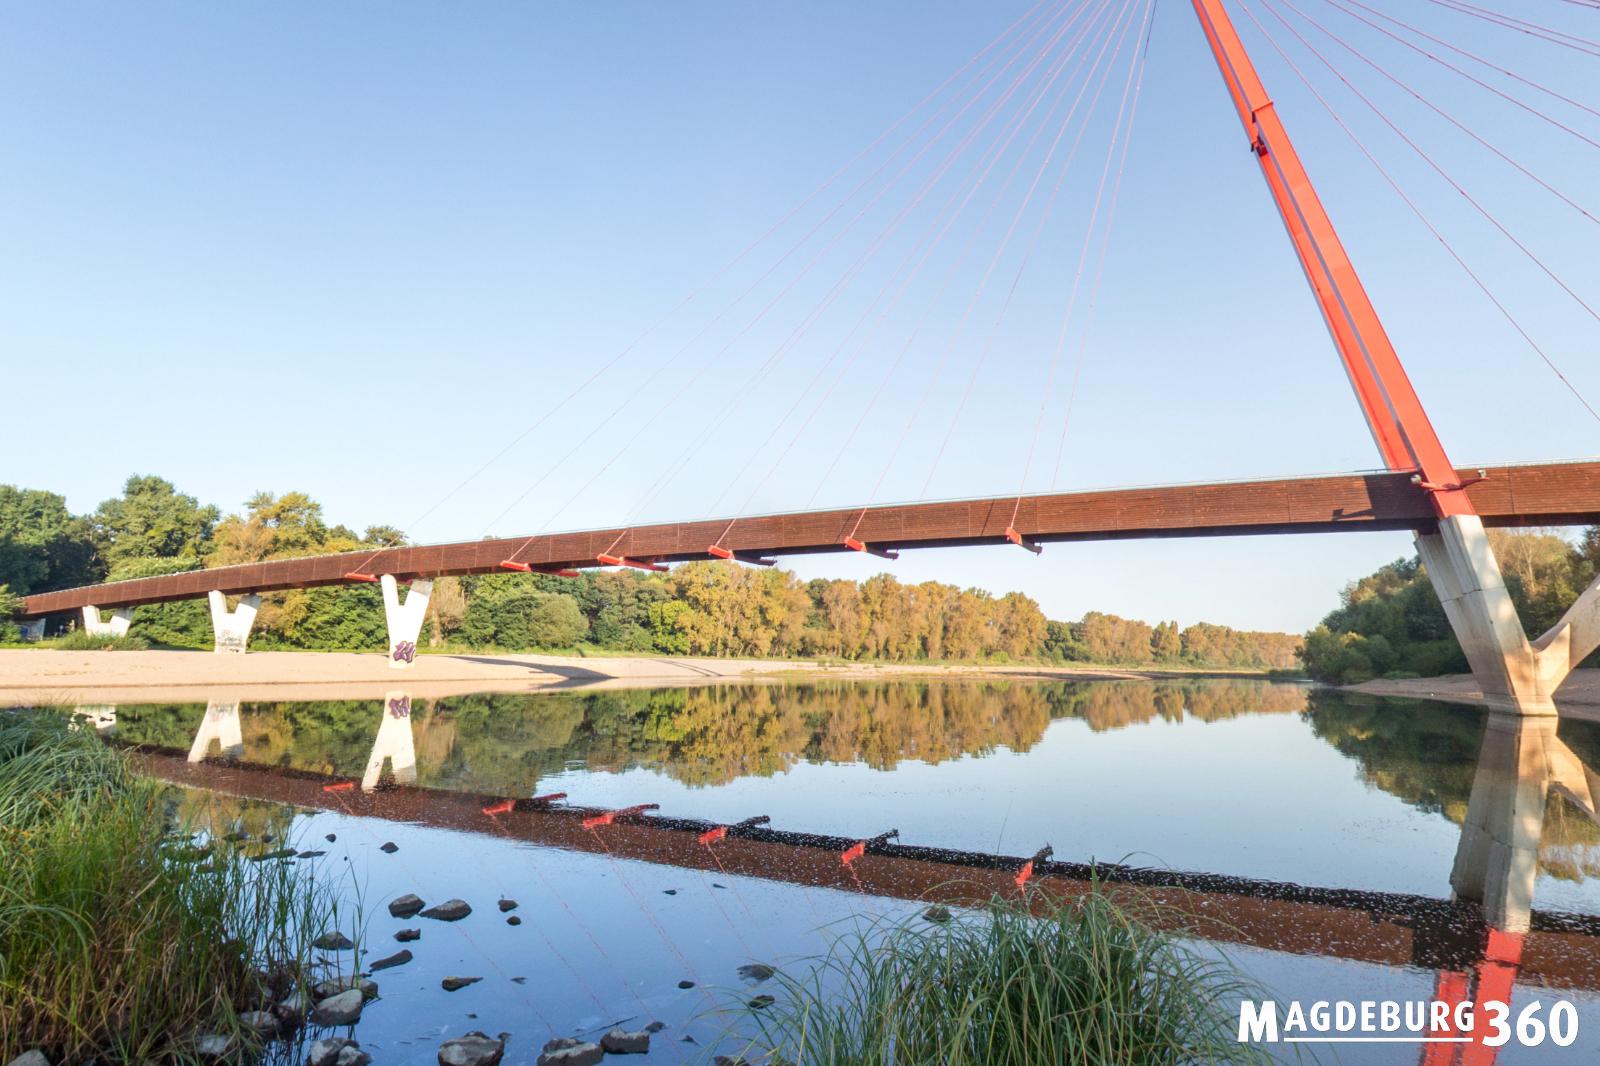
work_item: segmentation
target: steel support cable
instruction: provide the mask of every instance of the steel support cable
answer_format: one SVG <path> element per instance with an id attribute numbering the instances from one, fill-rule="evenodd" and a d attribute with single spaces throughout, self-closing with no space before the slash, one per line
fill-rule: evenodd
<path id="1" fill-rule="evenodd" d="M 1509 78 L 1596 117 L 1600 117 L 1600 108 L 1595 108 L 1532 79 L 1524 76 L 1486 57 L 1453 44 L 1414 25 L 1370 6 L 1360 0 L 1349 0 L 1351 5 L 1404 29 L 1415 35 L 1438 45 L 1456 54 L 1472 60 Z"/>
<path id="2" fill-rule="evenodd" d="M 633 338 L 626 346 L 470 474 L 413 520 L 412 528 L 425 520 L 597 381 L 712 284 L 721 279 L 832 186 L 837 180 L 869 155 L 1002 42 L 1046 8 L 1050 0 L 1040 0 L 1032 6 L 837 169 L 711 275 Z M 796 242 L 769 269 L 756 284 L 769 275 L 833 217 L 873 178 L 931 123 L 932 117 L 892 149 L 888 158 Z M 354 569 L 358 572 L 391 547 L 385 545 Z M 724 314 L 749 294 L 754 285 L 723 310 Z M 979 79 L 992 63 L 979 68 Z M 1054 14 L 1042 21 L 1047 25 Z"/>
<path id="3" fill-rule="evenodd" d="M 756 326 L 774 306 L 786 296 L 855 226 L 934 145 L 938 143 L 962 116 L 981 100 L 1017 61 L 1027 54 L 1049 27 L 1047 22 L 1029 42 L 1007 61 L 974 96 L 970 97 L 918 151 L 916 155 L 891 177 L 886 185 L 877 191 L 864 207 L 859 209 L 823 249 L 811 258 L 780 292 L 766 303 L 749 322 L 695 373 L 703 373 L 738 340 Z M 654 385 L 656 379 L 704 335 L 703 331 L 677 351 L 668 362 L 659 368 L 628 397 L 590 430 L 558 463 L 551 466 L 490 523 L 491 527 L 505 517 L 548 478 L 550 474 L 579 452 L 625 409 Z M 1031 72 L 1032 66 L 1012 78 L 1011 85 L 974 130 L 968 134 L 968 139 L 976 135 Z M 1053 46 L 1056 36 L 1052 36 L 1035 57 L 1034 63 Z M 596 473 L 579 491 L 579 495 L 589 487 L 600 474 Z M 867 179 L 869 181 L 888 166 L 887 161 Z M 917 136 L 933 122 L 931 117 L 913 136 Z M 534 537 L 530 537 L 518 551 L 524 550 Z M 601 473 L 619 457 L 613 456 Z M 570 500 L 560 510 L 564 510 L 574 501 Z M 554 515 L 546 523 L 546 527 L 554 520 Z M 657 407 L 657 417 L 662 408 Z"/>
<path id="4" fill-rule="evenodd" d="M 1503 28 L 1518 32 L 1592 56 L 1600 57 L 1600 41 L 1593 41 L 1485 8 L 1457 0 L 1427 0 L 1432 4 L 1460 14 L 1464 14 Z"/>
<path id="5" fill-rule="evenodd" d="M 1089 292 L 1088 305 L 1075 359 L 1072 395 L 1075 400 L 1079 376 L 1095 314 L 1101 282 L 1123 184 L 1128 153 L 1131 146 L 1147 64 L 1150 37 L 1153 30 L 1153 3 L 1152 12 L 1144 28 L 1144 40 L 1136 59 L 1137 69 L 1127 114 L 1127 121 L 1117 158 L 1117 165 Z M 1037 414 L 1010 525 L 1014 531 L 1045 414 L 1064 351 L 1064 332 L 1058 342 L 1058 348 L 1053 357 L 1047 386 Z M 1052 481 L 1059 476 L 1059 468 L 1073 404 L 1069 401 L 1063 420 Z M 1119 127 L 1122 114 L 1119 108 Z M 1113 144 L 1118 140 L 1114 132 Z"/>
<path id="6" fill-rule="evenodd" d="M 876 253 L 962 154 L 1029 77 L 1059 40 L 1067 27 L 1064 23 L 988 112 L 947 157 L 934 176 L 925 181 L 915 198 L 880 232 L 871 245 L 829 291 L 823 301 L 757 370 L 756 375 L 764 375 L 810 325 L 829 308 L 846 286 Z M 547 528 L 579 498 L 625 454 L 654 423 L 661 413 L 671 408 L 697 379 L 691 376 L 666 403 L 660 405 L 626 442 L 555 512 L 549 517 L 540 532 Z M 800 275 L 762 309 L 758 315 L 697 371 L 697 375 L 707 370 L 740 339 L 798 283 L 842 237 L 842 232 L 830 245 L 810 261 Z M 887 187 L 856 215 L 851 224 L 858 220 L 887 192 Z M 930 142 L 901 172 L 915 164 L 934 142 Z M 535 533 L 523 547 L 539 535 Z"/>
<path id="7" fill-rule="evenodd" d="M 1429 154 L 1313 45 L 1308 41 L 1273 8 L 1269 7 L 1270 11 L 1355 95 L 1485 219 L 1584 310 L 1592 318 L 1600 323 L 1600 313 L 1559 276 L 1536 254 L 1473 196 Z M 1308 16 L 1290 0 L 1284 0 L 1285 5 L 1328 37 L 1352 53 L 1359 55 L 1354 48 L 1316 20 Z"/>
<path id="8" fill-rule="evenodd" d="M 998 261 L 998 252 L 996 257 L 992 259 L 984 275 L 984 281 L 966 305 L 958 322 L 951 331 L 949 339 L 942 349 L 934 370 L 928 378 L 911 413 L 902 429 L 878 480 L 880 486 L 884 475 L 894 464 L 909 434 L 910 429 L 916 422 L 957 343 Z M 906 344 L 906 351 L 915 342 L 926 322 L 926 315 L 919 323 L 916 330 Z M 1112 28 L 1124 17 L 1131 7 L 1132 0 L 1128 0 L 1119 11 L 1116 20 L 1111 24 Z M 826 483 L 826 476 L 813 492 L 808 505 L 812 505 Z M 1089 78 L 1098 67 L 1098 58 L 1091 70 Z M 1104 43 L 1098 56 L 1104 56 Z M 1110 40 L 1110 32 L 1104 40 Z M 875 498 L 877 489 L 872 492 Z"/>
<path id="9" fill-rule="evenodd" d="M 990 148 L 976 180 L 964 188 L 959 183 L 934 214 L 934 222 L 946 220 L 908 251 L 899 269 L 893 272 L 791 405 L 783 417 L 775 422 L 765 441 L 750 451 L 744 466 L 725 487 L 710 509 L 714 514 L 730 487 L 744 476 L 757 457 L 777 435 L 825 373 L 852 344 L 864 325 L 877 313 L 875 320 L 846 362 L 845 369 L 854 364 L 864 350 L 868 340 L 899 303 L 1000 158 L 1030 118 L 1073 55 L 1092 24 L 1092 19 L 1060 53 L 1024 111 L 1015 116 Z M 706 442 L 728 421 L 739 401 L 761 381 L 750 380 L 726 403 L 718 416 L 710 421 L 692 446 L 667 471 L 636 510 L 643 513 L 658 494 L 694 460 Z M 1029 152 L 1043 128 L 1036 131 L 1022 154 Z M 899 280 L 894 297 L 884 301 Z M 832 385 L 824 392 L 823 400 L 832 392 Z M 1101 10 L 1110 0 L 1099 0 Z M 1079 11 L 1089 11 L 1087 3 Z"/>
<path id="10" fill-rule="evenodd" d="M 764 475 L 751 490 L 723 533 L 724 538 L 741 516 L 746 514 L 757 493 L 766 485 L 816 416 L 824 407 L 850 368 L 856 364 L 866 349 L 867 341 L 905 297 L 911 286 L 992 172 L 1048 90 L 1058 79 L 1067 62 L 1075 55 L 1097 20 L 1110 8 L 1110 0 L 1100 0 L 1094 14 L 1053 67 L 1032 103 L 1014 122 L 1007 136 L 993 145 L 976 178 L 964 191 L 956 189 L 939 212 L 946 220 L 912 266 L 911 260 L 916 250 L 907 256 L 906 264 L 910 269 L 897 272 L 901 283 L 891 303 L 883 309 L 868 336 L 861 341 L 813 405 L 806 417 Z M 843 344 L 826 363 L 821 367 L 762 443 L 754 449 L 739 472 L 727 483 L 711 509 L 715 513 L 728 492 L 743 478 L 755 461 L 799 409 L 808 395 L 844 349 Z M 1074 71 L 1021 152 L 1003 182 L 996 197 L 1003 196 L 1069 90 Z M 976 241 L 976 230 L 958 254 L 956 269 L 963 263 Z M 998 205 L 998 198 L 990 206 L 976 228 L 981 229 Z M 907 341 L 891 368 L 897 367 L 911 341 Z M 948 275 L 940 296 L 949 282 Z"/>
<path id="11" fill-rule="evenodd" d="M 1407 48 L 1427 58 L 1434 63 L 1451 71 L 1549 125 L 1595 148 L 1600 149 L 1600 142 L 1550 115 L 1527 103 L 1428 50 L 1389 31 L 1368 22 L 1371 26 Z M 1300 17 L 1314 21 L 1302 13 Z"/>
<path id="12" fill-rule="evenodd" d="M 926 499 L 935 475 L 982 370 L 991 354 L 1001 323 L 1008 312 L 1014 295 L 1027 264 L 1026 258 L 1021 265 L 1001 308 L 993 323 L 948 427 L 925 480 L 919 499 Z M 1128 92 L 1137 66 L 1139 37 L 1133 37 L 1134 51 L 1129 60 L 1129 69 L 1119 110 L 1126 105 Z M 1107 158 L 1102 173 L 1096 200 L 1097 211 L 1112 157 L 1111 146 L 1108 142 Z M 1112 69 L 1116 65 L 1114 60 L 1106 69 L 1104 78 L 1096 93 L 1096 104 Z M 1150 0 L 1144 7 L 1143 22 L 1147 24 L 1155 1 Z M 1094 227 L 1092 219 L 1088 230 Z M 1119 41 L 1118 51 L 1123 47 Z"/>
<path id="13" fill-rule="evenodd" d="M 941 375 L 949 357 L 953 352 L 955 341 L 953 336 L 951 341 L 943 350 L 933 373 L 924 387 L 915 406 L 903 425 L 890 456 L 890 466 L 896 460 L 909 437 L 911 431 L 919 419 L 931 395 L 934 384 Z M 1124 8 L 1124 14 L 1132 10 L 1130 6 Z"/>
<path id="14" fill-rule="evenodd" d="M 1096 40 L 1099 47 L 1068 112 L 1061 124 L 1010 223 L 1002 241 L 983 277 L 985 285 L 1030 205 L 1079 109 L 1089 85 L 1093 83 L 1112 41 L 1118 38 L 1118 27 L 1133 9 L 1131 3 L 1124 3 Z M 838 450 L 810 498 L 814 502 L 873 411 L 903 361 L 921 335 L 934 309 L 942 304 L 944 287 L 927 309 L 912 334 L 901 347 L 889 369 L 880 379 L 877 387 Z M 1023 260 L 1024 269 L 1074 160 L 1099 96 L 1098 88 L 1054 183 L 1047 204 L 1036 225 Z M 855 538 L 868 507 L 877 501 L 886 478 L 898 459 L 900 441 L 881 466 L 866 502 L 849 535 Z M 961 329 L 959 325 L 946 346 L 925 390 L 931 389 L 942 371 Z M 962 261 L 980 236 L 998 204 L 998 199 L 986 212 L 982 226 L 975 230 L 962 257 Z M 984 290 L 981 286 L 968 308 L 969 314 Z M 946 286 L 955 279 L 953 272 L 946 282 Z M 1024 161 L 1019 159 L 1012 176 Z M 1123 24 L 1121 34 L 1126 35 L 1127 24 Z M 1104 86 L 1103 74 L 1098 85 Z M 1011 177 L 1007 178 L 1006 187 L 1010 185 Z"/>
<path id="15" fill-rule="evenodd" d="M 1439 106 L 1412 86 L 1369 57 L 1346 44 L 1340 43 L 1365 64 L 1457 128 L 1483 147 L 1524 175 L 1590 221 L 1600 223 L 1600 219 L 1581 205 Z M 1408 42 L 1359 14 L 1344 7 L 1340 0 L 1323 0 L 1327 5 L 1341 11 L 1399 42 L 1410 46 Z M 1303 12 L 1302 17 L 1328 32 Z"/>
<path id="16" fill-rule="evenodd" d="M 1249 8 L 1245 7 L 1246 13 L 1264 37 L 1316 99 L 1413 213 L 1530 347 L 1593 418 L 1600 423 L 1600 412 L 1562 371 L 1553 359 L 1443 235 L 1347 122 L 1343 116 L 1316 87 Z M 1262 0 L 1265 7 L 1292 34 L 1338 76 L 1338 71 L 1275 10 L 1269 0 Z"/>
<path id="17" fill-rule="evenodd" d="M 983 219 L 978 223 L 960 250 L 952 267 L 946 274 L 935 295 L 918 320 L 911 333 L 898 351 L 889 375 L 892 376 L 894 366 L 898 367 L 925 327 L 934 309 L 942 305 L 944 296 L 952 282 L 964 265 L 989 219 L 999 205 L 999 199 L 1020 170 L 1022 161 L 1031 151 L 1040 131 L 1037 131 L 1005 179 L 995 200 L 991 201 L 985 212 Z M 811 423 L 821 411 L 833 392 L 841 384 L 849 365 L 838 373 L 804 420 L 769 467 L 766 473 L 748 493 L 744 502 L 723 533 L 724 538 L 741 516 L 748 514 L 751 506 L 757 494 L 770 481 Z M 1109 0 L 1105 0 L 1096 14 L 1097 19 L 1110 9 Z M 1059 98 L 1052 106 L 1044 121 L 1048 123 L 1059 106 Z M 840 455 L 835 457 L 834 466 L 838 462 L 848 444 L 848 438 L 841 448 Z M 826 476 L 813 493 L 810 501 L 815 502 L 816 494 L 826 481 Z M 937 367 L 929 380 L 938 377 Z M 851 366 L 860 354 L 859 350 L 851 361 Z M 743 469 L 735 482 L 745 473 Z M 1076 77 L 1078 71 L 1074 71 L 1072 78 Z M 747 462 L 745 470 L 751 465 Z M 1070 114 L 1066 121 L 1070 123 Z M 1080 60 L 1079 69 L 1083 66 Z M 967 205 L 963 202 L 962 209 Z M 790 416 L 786 414 L 785 421 Z M 793 413 L 793 407 L 789 414 Z"/>

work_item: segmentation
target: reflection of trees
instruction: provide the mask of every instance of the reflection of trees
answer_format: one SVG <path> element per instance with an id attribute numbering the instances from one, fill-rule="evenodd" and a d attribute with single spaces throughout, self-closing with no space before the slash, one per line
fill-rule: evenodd
<path id="1" fill-rule="evenodd" d="M 647 767 L 692 785 L 722 784 L 742 777 L 781 774 L 797 762 L 859 762 L 883 770 L 909 759 L 932 763 L 999 750 L 1028 751 L 1054 718 L 1082 718 L 1098 731 L 1152 721 L 1217 720 L 1242 714 L 1299 712 L 1306 706 L 1303 687 L 1236 681 L 1031 683 L 954 680 L 924 682 L 830 683 L 622 691 L 582 694 L 492 695 L 414 702 L 410 718 L 421 784 L 489 794 L 524 794 L 574 761 L 605 772 Z M 240 708 L 246 761 L 358 777 L 366 765 L 382 712 L 380 701 L 256 704 Z M 123 708 L 118 733 L 126 741 L 186 750 L 205 708 L 195 705 Z"/>
<path id="2" fill-rule="evenodd" d="M 1483 715 L 1430 701 L 1388 699 L 1330 690 L 1313 690 L 1307 716 L 1316 735 L 1359 764 L 1363 781 L 1422 810 L 1441 814 L 1456 825 L 1464 822 L 1484 731 Z M 1547 803 L 1539 851 L 1540 869 L 1554 877 L 1575 881 L 1600 875 L 1600 828 L 1553 793 Z M 1600 726 L 1562 718 L 1556 733 L 1591 768 L 1600 764 Z"/>

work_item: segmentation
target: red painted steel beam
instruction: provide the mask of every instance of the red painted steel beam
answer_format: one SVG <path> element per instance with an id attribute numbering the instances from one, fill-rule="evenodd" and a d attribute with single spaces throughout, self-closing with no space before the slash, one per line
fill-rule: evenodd
<path id="1" fill-rule="evenodd" d="M 1415 471 L 1438 517 L 1473 513 L 1471 500 L 1448 457 L 1296 151 L 1221 0 L 1192 0 L 1193 6 L 1309 282 L 1386 466 L 1394 471 Z"/>
<path id="2" fill-rule="evenodd" d="M 785 555 L 850 551 L 843 542 L 854 526 L 863 543 L 889 550 L 947 546 L 1010 545 L 1007 528 L 1025 529 L 1033 542 L 1420 529 L 1432 527 L 1437 515 L 1406 473 L 1371 473 L 1302 478 L 1093 491 L 929 503 L 744 517 L 730 533 L 727 518 L 633 527 L 627 530 L 633 556 L 660 564 L 713 558 L 707 547 L 718 542 L 741 560 L 754 561 Z M 85 604 L 108 608 L 204 597 L 211 589 L 233 594 L 336 585 L 389 573 L 404 579 L 506 572 L 502 564 L 514 554 L 535 572 L 557 572 L 593 566 L 624 531 L 608 529 L 308 557 L 210 569 L 32 595 L 24 598 L 24 617 L 76 610 Z M 1486 468 L 1486 478 L 1463 490 L 1488 526 L 1593 524 L 1600 521 L 1600 460 Z M 1478 477 L 1474 469 L 1451 473 L 1458 482 Z"/>

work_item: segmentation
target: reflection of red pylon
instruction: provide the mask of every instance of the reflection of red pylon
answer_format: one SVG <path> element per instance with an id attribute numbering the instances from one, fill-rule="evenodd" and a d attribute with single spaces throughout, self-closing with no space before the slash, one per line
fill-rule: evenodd
<path id="1" fill-rule="evenodd" d="M 898 838 L 899 834 L 897 829 L 892 829 L 867 840 L 861 840 L 856 842 L 842 852 L 840 857 L 843 864 L 849 866 L 863 855 L 869 847 L 880 845 L 891 839 Z"/>
<path id="2" fill-rule="evenodd" d="M 544 808 L 560 800 L 565 799 L 567 794 L 563 792 L 557 792 L 525 799 L 515 799 L 507 798 L 485 806 L 481 809 L 485 815 L 496 815 L 519 810 L 528 810 Z"/>
<path id="3" fill-rule="evenodd" d="M 322 786 L 322 792 L 329 793 L 346 792 L 354 789 L 355 783 L 351 781 L 343 781 L 329 784 Z"/>
<path id="4" fill-rule="evenodd" d="M 1425 1044 L 1418 1066 L 1490 1066 L 1497 1061 L 1499 1048 L 1484 1045 L 1484 1041 L 1494 1030 L 1484 1004 L 1492 1001 L 1503 1003 L 1510 1011 L 1514 986 L 1519 969 L 1526 934 L 1509 932 L 1490 928 L 1487 935 L 1481 958 L 1470 971 L 1439 971 L 1436 981 L 1434 1000 L 1451 1005 L 1451 1020 L 1445 1033 L 1429 1033 L 1434 1036 L 1463 1036 L 1453 1026 L 1455 1011 L 1461 1003 L 1473 1003 L 1473 1028 L 1470 1042 Z"/>
<path id="5" fill-rule="evenodd" d="M 771 821 L 770 816 L 763 815 L 745 819 L 732 825 L 720 825 L 699 834 L 698 839 L 699 843 L 706 845 L 725 839 L 730 830 L 736 831 L 767 824 Z"/>

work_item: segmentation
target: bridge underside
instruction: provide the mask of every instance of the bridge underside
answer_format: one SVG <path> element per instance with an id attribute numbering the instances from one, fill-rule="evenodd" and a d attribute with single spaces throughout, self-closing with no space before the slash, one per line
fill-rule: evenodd
<path id="1" fill-rule="evenodd" d="M 21 615 L 31 617 L 94 606 L 112 608 L 204 597 L 213 590 L 230 595 L 348 583 L 353 572 L 371 580 L 386 573 L 402 579 L 499 572 L 507 558 L 539 570 L 598 566 L 599 555 L 665 563 L 713 558 L 712 544 L 749 558 L 845 551 L 848 536 L 876 549 L 1006 544 L 1009 525 L 1035 542 L 1389 530 L 1431 531 L 1437 521 L 1426 496 L 1405 473 L 1371 473 L 1286 479 L 1076 492 L 929 503 L 820 511 L 639 526 L 269 561 L 26 596 Z M 1475 508 L 1487 526 L 1538 526 L 1600 523 L 1600 460 L 1461 469 L 1462 480 L 1484 477 L 1468 490 Z"/>

